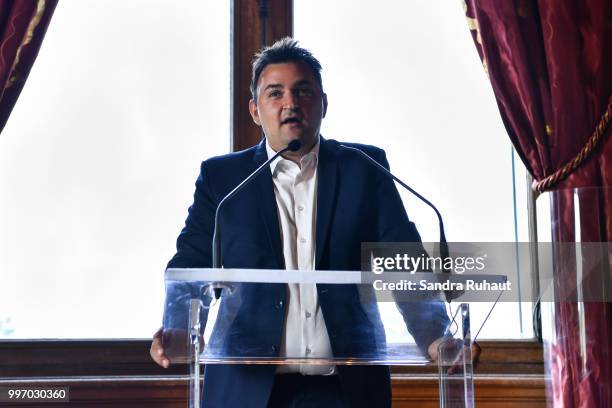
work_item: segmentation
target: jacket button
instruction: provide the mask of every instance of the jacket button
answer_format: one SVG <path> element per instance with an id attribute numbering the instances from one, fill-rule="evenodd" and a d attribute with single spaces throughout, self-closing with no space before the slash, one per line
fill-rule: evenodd
<path id="1" fill-rule="evenodd" d="M 281 299 L 280 301 L 279 301 L 275 304 L 275 308 L 277 309 L 281 309 L 283 307 L 284 303 Z"/>
<path id="2" fill-rule="evenodd" d="M 274 352 L 276 351 L 276 346 L 272 345 L 271 347 L 271 351 Z"/>

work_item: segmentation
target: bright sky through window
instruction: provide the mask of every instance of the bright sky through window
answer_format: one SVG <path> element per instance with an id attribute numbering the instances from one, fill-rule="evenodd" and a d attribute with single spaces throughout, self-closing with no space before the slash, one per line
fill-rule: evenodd
<path id="1" fill-rule="evenodd" d="M 477 55 L 460 2 L 434 0 L 368 2 L 364 0 L 295 0 L 294 5 L 294 33 L 303 46 L 312 50 L 323 65 L 323 84 L 330 102 L 322 128 L 324 137 L 376 145 L 385 149 L 393 172 L 436 205 L 444 217 L 448 242 L 506 242 L 527 241 L 525 170 L 520 161 L 515 162 L 517 173 L 513 175 L 511 146 L 499 114 L 490 84 Z M 519 311 L 518 304 L 499 305 L 481 335 L 487 337 L 531 337 L 530 304 Z M 401 191 L 410 218 L 416 223 L 424 241 L 439 241 L 437 218 L 432 210 L 410 194 Z M 482 321 L 485 308 L 474 304 L 472 310 L 475 321 Z M 514 211 L 513 177 L 517 193 L 517 218 Z M 520 312 L 524 316 L 521 330 Z"/>
<path id="2" fill-rule="evenodd" d="M 163 301 L 163 270 L 174 252 L 174 245 L 193 195 L 193 185 L 203 158 L 229 152 L 230 44 L 230 10 L 227 2 L 127 0 L 100 0 L 94 2 L 66 1 L 58 5 L 33 69 L 0 140 L 0 338 L 78 338 L 149 337 L 161 324 Z"/>

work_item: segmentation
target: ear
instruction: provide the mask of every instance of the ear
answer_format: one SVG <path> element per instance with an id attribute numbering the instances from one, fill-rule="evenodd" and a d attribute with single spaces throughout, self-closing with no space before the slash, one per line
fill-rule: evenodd
<path id="1" fill-rule="evenodd" d="M 328 104 L 327 96 L 326 93 L 323 93 L 322 97 L 323 107 L 322 117 L 324 118 L 326 115 Z"/>
<path id="2" fill-rule="evenodd" d="M 256 124 L 261 127 L 261 123 L 256 103 L 252 98 L 250 101 L 249 99 L 249 111 L 252 118 L 255 124 Z"/>

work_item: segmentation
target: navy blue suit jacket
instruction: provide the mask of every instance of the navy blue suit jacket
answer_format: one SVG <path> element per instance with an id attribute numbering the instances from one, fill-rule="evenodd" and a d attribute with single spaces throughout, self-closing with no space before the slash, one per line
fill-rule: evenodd
<path id="1" fill-rule="evenodd" d="M 316 253 L 315 264 L 317 270 L 361 270 L 361 242 L 398 242 L 421 241 L 413 222 L 409 221 L 394 182 L 375 169 L 355 153 L 341 148 L 338 141 L 321 139 L 319 153 L 316 228 Z M 225 268 L 283 269 L 284 265 L 276 204 L 271 173 L 268 169 L 227 203 L 220 213 L 223 262 Z M 203 161 L 196 185 L 195 195 L 185 226 L 177 240 L 177 252 L 167 267 L 211 267 L 211 246 L 216 206 L 222 198 L 267 159 L 264 140 L 256 147 Z M 279 284 L 243 285 L 240 304 L 222 303 L 221 317 L 225 306 L 236 316 L 227 330 L 224 346 L 230 349 L 234 343 L 249 341 L 263 352 L 276 357 L 280 348 L 286 305 L 286 288 Z M 334 355 L 368 354 L 382 341 L 380 319 L 376 310 L 364 311 L 360 303 L 358 289 L 353 285 L 330 285 L 318 284 L 317 291 Z M 273 384 L 275 365 L 211 365 L 206 366 L 203 403 L 204 407 L 265 407 Z M 390 373 L 387 366 L 337 366 L 343 390 L 354 407 L 389 407 L 391 403 Z M 405 322 L 422 350 L 443 334 L 448 322 L 443 303 L 433 302 L 425 306 L 413 302 L 401 308 Z M 370 145 L 346 144 L 361 149 L 388 168 L 384 151 Z"/>

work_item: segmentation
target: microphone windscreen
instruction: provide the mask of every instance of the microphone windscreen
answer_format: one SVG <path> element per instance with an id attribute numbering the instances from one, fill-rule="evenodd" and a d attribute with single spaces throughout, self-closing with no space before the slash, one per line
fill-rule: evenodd
<path id="1" fill-rule="evenodd" d="M 292 140 L 288 145 L 289 150 L 293 152 L 297 151 L 301 148 L 302 144 L 300 140 Z"/>

